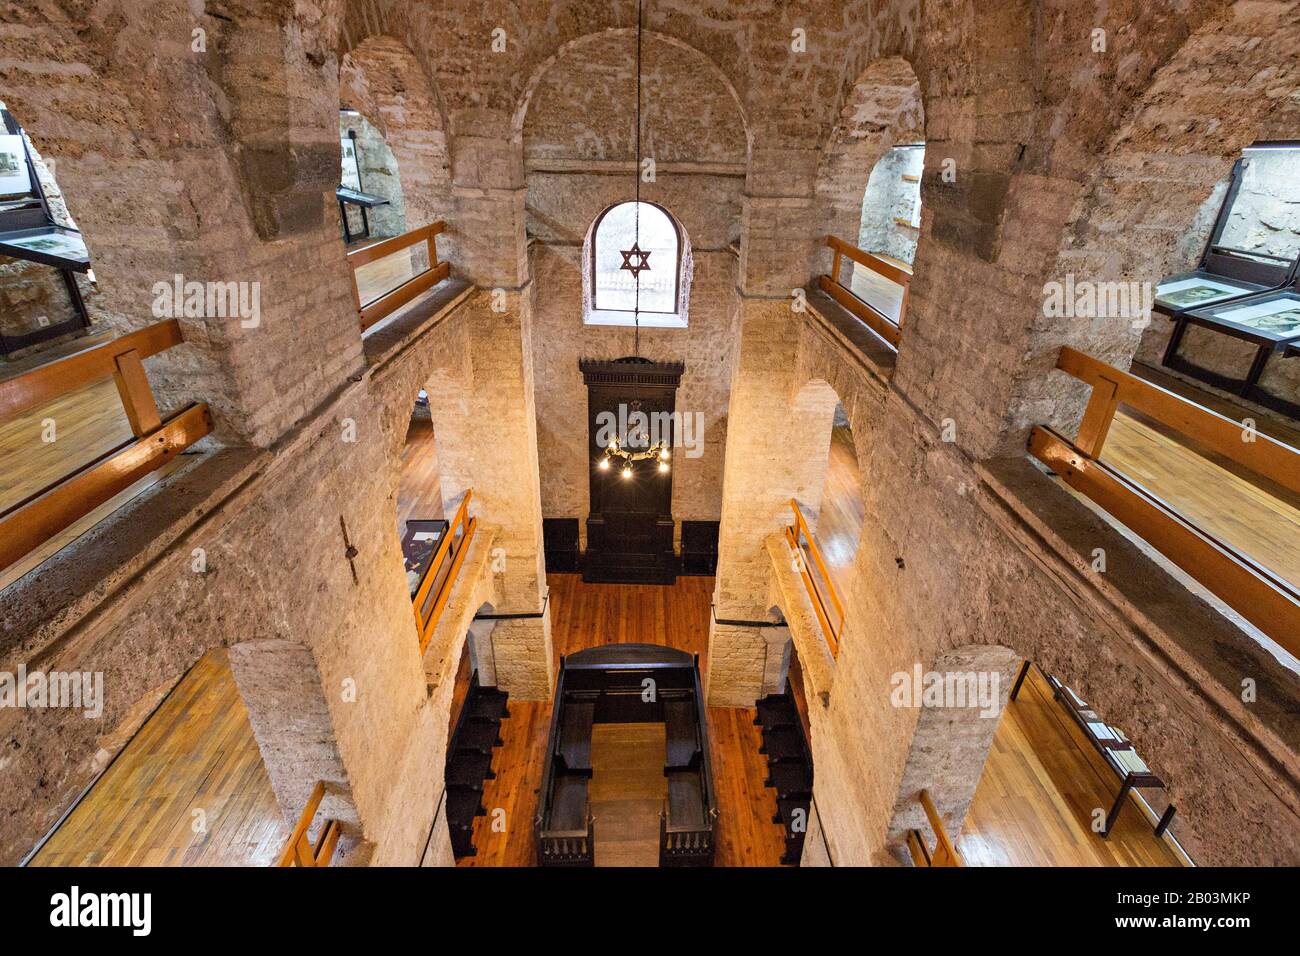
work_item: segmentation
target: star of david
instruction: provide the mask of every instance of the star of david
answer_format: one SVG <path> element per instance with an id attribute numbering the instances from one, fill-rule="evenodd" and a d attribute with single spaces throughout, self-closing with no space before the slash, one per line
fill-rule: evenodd
<path id="1" fill-rule="evenodd" d="M 641 271 L 650 271 L 648 260 L 651 253 L 640 249 L 639 243 L 635 242 L 630 250 L 620 251 L 623 261 L 619 271 L 626 270 L 631 272 L 634 278 L 638 278 Z M 638 260 L 636 264 L 632 263 L 633 258 Z"/>

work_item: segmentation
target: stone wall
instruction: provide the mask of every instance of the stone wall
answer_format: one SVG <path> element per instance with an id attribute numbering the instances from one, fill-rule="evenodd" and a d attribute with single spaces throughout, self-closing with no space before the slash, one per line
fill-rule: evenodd
<path id="1" fill-rule="evenodd" d="M 632 328 L 583 324 L 583 243 L 594 220 L 606 207 L 635 197 L 635 43 L 626 31 L 613 31 L 576 44 L 553 64 L 534 88 L 523 126 L 524 157 L 528 170 L 527 228 L 532 241 L 529 266 L 535 289 L 536 315 L 534 360 L 543 510 L 548 517 L 577 517 L 584 523 L 589 510 L 587 396 L 578 367 L 579 358 L 616 358 L 633 354 L 636 347 Z M 740 234 L 740 206 L 747 147 L 745 125 L 734 96 L 713 66 L 697 53 L 655 35 L 643 47 L 643 154 L 656 162 L 653 182 L 641 182 L 641 199 L 662 204 L 678 221 L 691 247 L 690 298 L 687 329 L 644 329 L 640 335 L 641 355 L 659 361 L 683 361 L 686 367 L 677 396 L 677 412 L 703 423 L 702 445 L 675 450 L 673 462 L 673 516 L 678 520 L 719 520 L 733 339 L 736 259 L 729 246 Z"/>

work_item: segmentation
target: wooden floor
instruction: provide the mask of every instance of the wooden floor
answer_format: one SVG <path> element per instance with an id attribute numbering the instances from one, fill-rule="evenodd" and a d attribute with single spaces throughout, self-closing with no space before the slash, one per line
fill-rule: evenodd
<path id="1" fill-rule="evenodd" d="M 1037 670 L 1032 668 L 1017 699 L 1009 703 L 997 728 L 993 745 L 957 847 L 969 866 L 1179 866 L 1182 862 L 1170 844 L 1153 836 L 1153 827 L 1132 797 L 1124 807 L 1109 837 L 1104 839 L 1091 829 L 1096 808 L 1109 811 L 1119 787 L 1118 779 L 1093 751 Z"/>
<path id="2" fill-rule="evenodd" d="M 851 431 L 848 427 L 838 426 L 833 428 L 821 508 L 816 527 L 816 538 L 841 594 L 846 593 L 865 518 L 865 508 L 862 496 L 860 473 Z"/>
<path id="3" fill-rule="evenodd" d="M 658 643 L 703 656 L 706 652 L 713 578 L 681 577 L 673 587 L 583 584 L 579 575 L 550 574 L 552 633 L 557 668 L 559 656 L 587 647 L 628 642 Z M 782 827 L 770 822 L 776 808 L 773 792 L 762 785 L 766 775 L 765 759 L 759 752 L 761 737 L 753 708 L 708 708 L 707 717 L 719 811 L 715 864 L 721 866 L 777 866 L 783 851 Z M 550 703 L 510 700 L 511 717 L 502 724 L 503 745 L 493 761 L 498 777 L 485 783 L 483 802 L 489 815 L 475 820 L 476 856 L 459 861 L 464 866 L 531 866 L 534 862 L 533 823 L 549 727 Z M 491 832 L 491 813 L 496 807 L 506 810 L 507 826 L 503 832 Z"/>
<path id="4" fill-rule="evenodd" d="M 1122 412 L 1117 414 L 1102 450 L 1102 460 L 1143 486 L 1207 532 L 1237 548 L 1295 586 L 1300 587 L 1300 503 L 1286 491 L 1216 455 L 1184 444 L 1154 422 Z"/>
<path id="5" fill-rule="evenodd" d="M 444 517 L 440 486 L 440 474 L 432 424 L 427 419 L 415 419 L 411 423 L 401 457 L 402 468 L 397 499 L 399 537 L 405 527 L 406 521 L 412 519 L 430 519 Z"/>
<path id="6" fill-rule="evenodd" d="M 590 811 L 594 821 L 594 860 L 596 866 L 624 866 L 653 867 L 658 865 L 660 814 L 667 792 L 664 770 L 666 762 L 666 729 L 661 723 L 628 723 L 624 724 L 598 724 L 593 727 L 591 746 L 592 779 L 589 785 Z"/>
<path id="7" fill-rule="evenodd" d="M 413 278 L 429 267 L 427 249 L 423 242 L 397 251 L 373 262 L 361 266 L 355 270 L 356 282 L 360 301 L 363 306 L 369 304 Z M 349 251 L 367 246 L 383 239 L 355 243 Z"/>
<path id="8" fill-rule="evenodd" d="M 902 286 L 888 279 L 866 266 L 846 260 L 843 267 L 853 267 L 850 275 L 849 288 L 858 297 L 897 324 L 900 320 L 904 290 Z"/>
<path id="9" fill-rule="evenodd" d="M 223 648 L 209 652 L 187 674 L 30 862 L 32 866 L 268 866 L 275 862 L 289 833 L 274 796 Z"/>
<path id="10" fill-rule="evenodd" d="M 41 405 L 20 416 L 0 424 L 0 514 L 34 496 L 71 473 L 115 449 L 133 437 L 113 378 L 99 380 Z M 12 583 L 156 482 L 184 464 L 183 456 L 176 456 L 161 469 L 141 479 L 57 535 L 12 566 L 0 570 L 0 589 Z M 54 441 L 47 441 L 46 422 L 52 422 Z"/>

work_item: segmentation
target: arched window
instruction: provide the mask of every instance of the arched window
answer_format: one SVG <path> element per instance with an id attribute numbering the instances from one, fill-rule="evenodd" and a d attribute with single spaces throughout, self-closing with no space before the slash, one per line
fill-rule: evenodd
<path id="1" fill-rule="evenodd" d="M 921 180 L 924 167 L 925 144 L 910 144 L 891 148 L 873 168 L 864 193 L 858 246 L 865 251 L 885 254 L 908 263 L 913 262 L 920 233 Z"/>
<path id="2" fill-rule="evenodd" d="M 634 313 L 640 312 L 640 325 L 650 327 L 685 327 L 689 280 L 689 250 L 683 232 L 670 214 L 655 203 L 627 201 L 609 207 L 596 220 L 589 235 L 585 255 L 587 266 L 584 281 L 584 321 L 588 324 L 613 325 L 634 325 Z"/>

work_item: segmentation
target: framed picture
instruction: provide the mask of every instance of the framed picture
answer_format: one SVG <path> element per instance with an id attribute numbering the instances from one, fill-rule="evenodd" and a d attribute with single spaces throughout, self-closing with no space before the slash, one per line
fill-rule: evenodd
<path id="1" fill-rule="evenodd" d="M 0 196 L 9 196 L 26 195 L 32 193 L 32 187 L 24 144 L 21 135 L 2 134 L 0 138 Z"/>
<path id="2" fill-rule="evenodd" d="M 44 229 L 34 229 L 0 235 L 0 253 L 61 268 L 84 272 L 88 270 L 90 257 L 88 250 L 80 233 L 73 230 L 52 226 Z"/>
<path id="3" fill-rule="evenodd" d="M 343 187 L 359 191 L 361 190 L 361 183 L 355 142 L 351 137 L 345 136 L 341 138 L 342 164 L 341 183 Z"/>
<path id="4" fill-rule="evenodd" d="M 1250 328 L 1280 340 L 1300 336 L 1300 299 L 1288 296 L 1225 310 L 1216 313 L 1216 318 Z"/>
<path id="5" fill-rule="evenodd" d="M 1161 304 L 1174 309 L 1181 309 L 1211 302 L 1242 294 L 1250 290 L 1204 277 L 1194 277 L 1161 284 L 1156 288 L 1156 298 Z"/>

